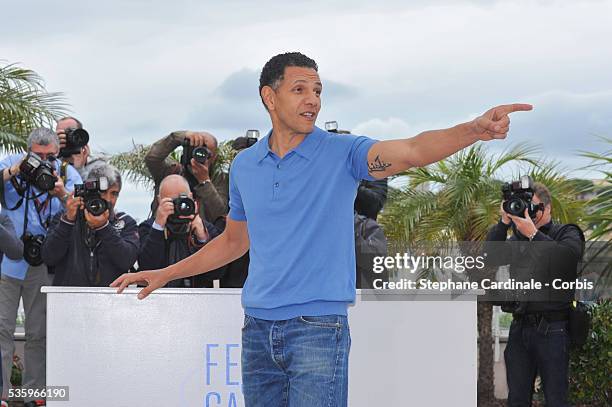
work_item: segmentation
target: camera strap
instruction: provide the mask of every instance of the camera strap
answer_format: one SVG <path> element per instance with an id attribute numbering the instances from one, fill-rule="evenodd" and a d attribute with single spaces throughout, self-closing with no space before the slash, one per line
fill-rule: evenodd
<path id="1" fill-rule="evenodd" d="M 30 190 L 30 186 L 28 185 L 25 190 L 25 201 L 24 214 L 23 229 L 21 237 L 23 241 L 24 236 L 25 238 L 27 228 L 28 220 L 28 202 L 29 200 L 27 196 L 28 195 Z M 19 202 L 19 207 L 24 198 L 23 195 Z"/>
<path id="2" fill-rule="evenodd" d="M 26 183 L 26 186 L 25 186 L 21 184 L 17 181 L 16 177 L 11 177 L 10 181 L 18 195 L 20 196 L 20 198 L 17 202 L 14 207 L 10 208 L 6 209 L 12 211 L 21 207 L 21 205 L 22 205 L 28 189 Z"/>

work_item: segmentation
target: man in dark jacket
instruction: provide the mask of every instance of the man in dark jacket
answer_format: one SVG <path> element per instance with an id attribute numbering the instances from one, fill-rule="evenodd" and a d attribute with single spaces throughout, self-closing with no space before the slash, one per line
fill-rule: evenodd
<path id="1" fill-rule="evenodd" d="M 502 208 L 500 221 L 490 229 L 487 239 L 487 253 L 492 265 L 510 264 L 510 278 L 519 281 L 528 281 L 532 279 L 542 284 L 542 289 L 515 292 L 515 300 L 502 306 L 505 311 L 514 313 L 505 354 L 506 372 L 509 392 L 508 403 L 510 407 L 531 406 L 535 378 L 538 372 L 542 380 L 547 405 L 563 407 L 568 405 L 568 382 L 569 348 L 568 321 L 570 304 L 574 297 L 574 290 L 560 290 L 558 281 L 573 282 L 577 276 L 577 267 L 584 250 L 584 235 L 578 226 L 553 223 L 551 219 L 551 194 L 544 185 L 536 183 L 533 187 L 534 195 L 532 202 L 538 209 L 531 218 L 527 209 L 522 217 L 507 214 Z M 507 240 L 507 232 L 511 227 L 513 234 Z"/>
<path id="2" fill-rule="evenodd" d="M 387 200 L 388 188 L 387 178 L 384 179 L 371 181 L 363 180 L 360 183 L 354 205 L 355 210 L 358 214 L 374 220 L 376 221 L 378 215 L 382 210 Z"/>
<path id="3" fill-rule="evenodd" d="M 90 170 L 86 183 L 99 182 L 99 195 L 107 204 L 107 209 L 100 215 L 96 216 L 89 211 L 84 198 L 72 196 L 68 198 L 65 214 L 55 216 L 42 249 L 43 260 L 48 265 L 54 267 L 56 271 L 53 285 L 64 286 L 106 286 L 121 274 L 127 272 L 137 259 L 139 243 L 136 221 L 125 213 L 115 213 L 114 208 L 121 189 L 121 176 L 117 169 L 106 164 Z"/>
<path id="4" fill-rule="evenodd" d="M 139 270 L 161 269 L 177 262 L 195 253 L 207 243 L 221 233 L 212 223 L 201 220 L 198 208 L 199 204 L 193 200 L 187 180 L 181 176 L 175 174 L 165 177 L 160 184 L 158 200 L 159 204 L 156 210 L 155 215 L 139 225 L 140 245 L 140 252 L 138 258 Z M 223 276 L 223 268 L 209 273 L 203 274 L 185 279 L 171 281 L 167 287 L 213 287 L 213 281 Z M 175 202 L 178 199 L 186 200 L 193 205 L 194 215 L 188 216 L 178 216 L 175 212 Z"/>

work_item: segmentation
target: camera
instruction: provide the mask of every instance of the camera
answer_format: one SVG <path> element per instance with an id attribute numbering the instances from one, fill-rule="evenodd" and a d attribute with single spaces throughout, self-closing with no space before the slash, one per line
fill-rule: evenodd
<path id="1" fill-rule="evenodd" d="M 325 130 L 329 132 L 337 133 L 338 131 L 338 125 L 337 121 L 327 121 L 329 122 L 325 122 Z"/>
<path id="2" fill-rule="evenodd" d="M 109 207 L 108 202 L 101 197 L 100 193 L 104 191 L 108 190 L 108 181 L 106 177 L 101 177 L 97 180 L 87 181 L 82 184 L 76 184 L 74 188 L 74 197 L 83 197 L 84 205 L 88 212 L 95 216 L 101 216 Z"/>
<path id="3" fill-rule="evenodd" d="M 528 209 L 529 216 L 533 219 L 536 215 L 538 210 L 542 209 L 543 204 L 535 205 L 532 201 L 534 195 L 532 178 L 528 176 L 522 176 L 519 181 L 510 182 L 502 185 L 503 202 L 502 206 L 504 211 L 509 214 L 519 217 L 524 217 L 525 208 Z"/>
<path id="4" fill-rule="evenodd" d="M 42 191 L 49 191 L 54 189 L 57 178 L 53 173 L 54 169 L 49 162 L 41 160 L 35 153 L 29 152 L 20 165 L 20 170 L 21 178 L 27 183 L 36 187 Z"/>
<path id="5" fill-rule="evenodd" d="M 181 240 L 189 235 L 191 218 L 181 218 L 181 216 L 190 217 L 196 213 L 196 206 L 194 201 L 185 194 L 180 194 L 178 197 L 173 199 L 174 213 L 168 216 L 166 227 L 168 234 L 168 238 L 174 240 Z"/>
<path id="6" fill-rule="evenodd" d="M 352 134 L 347 130 L 343 130 L 339 129 L 338 122 L 336 121 L 327 121 L 324 126 L 326 131 L 331 133 L 342 134 Z"/>
<path id="7" fill-rule="evenodd" d="M 203 164 L 212 157 L 212 153 L 206 146 L 196 147 L 191 147 L 189 140 L 185 139 L 182 143 L 183 149 L 180 162 L 185 167 L 189 167 L 191 164 L 191 159 L 194 159 L 197 163 Z"/>
<path id="8" fill-rule="evenodd" d="M 74 154 L 78 154 L 81 152 L 81 148 L 87 145 L 89 141 L 89 135 L 87 131 L 83 129 L 75 128 L 67 128 L 63 131 L 66 137 L 66 144 L 64 148 L 60 149 L 59 156 L 62 157 L 68 157 Z"/>
<path id="9" fill-rule="evenodd" d="M 44 236 L 39 234 L 37 235 L 33 235 L 27 231 L 22 237 L 22 239 L 24 246 L 23 256 L 27 263 L 33 266 L 37 266 L 43 263 L 42 256 L 42 246 L 44 242 Z"/>
<path id="10" fill-rule="evenodd" d="M 180 218 L 183 217 L 188 217 L 194 215 L 196 212 L 196 208 L 194 200 L 190 198 L 187 194 L 178 194 L 180 195 L 172 200 L 174 207 L 174 213 L 168 217 L 168 222 L 175 224 L 189 223 L 192 220 L 188 218 Z"/>
<path id="11" fill-rule="evenodd" d="M 251 129 L 246 131 L 246 135 L 242 137 L 239 137 L 232 142 L 232 148 L 237 151 L 250 147 L 255 144 L 258 140 L 260 136 L 259 130 Z"/>

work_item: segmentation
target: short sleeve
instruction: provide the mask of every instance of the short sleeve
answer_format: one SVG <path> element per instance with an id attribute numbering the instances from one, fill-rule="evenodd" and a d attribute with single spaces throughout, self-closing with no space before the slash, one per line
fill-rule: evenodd
<path id="1" fill-rule="evenodd" d="M 228 215 L 232 220 L 239 221 L 247 221 L 246 216 L 242 200 L 238 186 L 236 182 L 236 173 L 240 170 L 237 167 L 237 162 L 235 159 L 230 169 L 229 184 L 229 207 L 230 209 Z"/>
<path id="2" fill-rule="evenodd" d="M 76 184 L 80 184 L 83 182 L 78 172 L 72 165 L 68 165 L 66 168 L 66 183 L 65 187 L 67 191 L 72 192 L 74 191 L 74 185 Z"/>
<path id="3" fill-rule="evenodd" d="M 358 181 L 363 179 L 368 180 L 375 180 L 375 178 L 370 175 L 368 169 L 368 164 L 367 160 L 369 149 L 378 141 L 364 136 L 357 136 L 353 141 L 350 150 L 348 160 L 353 177 Z"/>

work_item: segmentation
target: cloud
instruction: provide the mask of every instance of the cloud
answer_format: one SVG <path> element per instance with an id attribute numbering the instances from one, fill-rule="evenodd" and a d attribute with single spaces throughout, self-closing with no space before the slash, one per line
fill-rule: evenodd
<path id="1" fill-rule="evenodd" d="M 111 0 L 104 2 L 11 2 L 3 7 L 3 23 L 0 27 L 0 55 L 6 60 L 38 71 L 46 80 L 49 91 L 64 91 L 75 115 L 85 121 L 95 147 L 112 153 L 130 148 L 132 141 L 150 143 L 178 128 L 208 129 L 222 139 L 235 138 L 249 128 L 268 129 L 271 125 L 257 93 L 259 70 L 273 54 L 297 49 L 317 59 L 324 84 L 323 105 L 318 124 L 335 119 L 341 127 L 383 138 L 410 135 L 429 128 L 445 127 L 464 121 L 496 104 L 523 101 L 535 104 L 535 111 L 514 116 L 510 139 L 514 142 L 530 141 L 548 146 L 551 155 L 570 158 L 576 149 L 599 149 L 591 134 L 610 134 L 612 51 L 608 40 L 612 35 L 612 1 L 491 1 L 481 0 L 399 1 L 297 1 L 280 3 L 271 0 L 218 2 L 187 0 L 165 1 Z"/>

